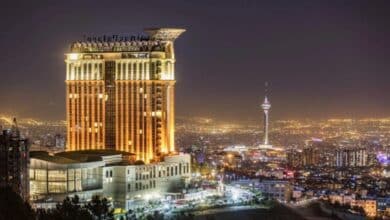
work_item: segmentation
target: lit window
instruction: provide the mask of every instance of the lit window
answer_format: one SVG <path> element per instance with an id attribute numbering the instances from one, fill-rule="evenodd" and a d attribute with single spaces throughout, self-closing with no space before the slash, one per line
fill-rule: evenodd
<path id="1" fill-rule="evenodd" d="M 77 60 L 78 58 L 78 54 L 76 53 L 71 53 L 73 54 L 69 54 L 69 59 L 72 60 Z"/>

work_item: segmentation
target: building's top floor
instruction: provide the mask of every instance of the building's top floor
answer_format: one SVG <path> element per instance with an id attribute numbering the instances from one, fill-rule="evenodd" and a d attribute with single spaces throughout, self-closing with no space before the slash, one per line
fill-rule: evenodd
<path id="1" fill-rule="evenodd" d="M 54 154 L 49 153 L 44 151 L 34 151 L 30 152 L 31 163 L 32 167 L 37 169 L 46 167 L 47 165 L 49 169 L 77 168 L 85 168 L 109 166 L 149 166 L 142 162 L 135 160 L 134 154 L 126 152 L 111 150 L 85 150 L 83 151 L 74 151 L 62 152 Z M 164 157 L 164 164 L 175 163 L 182 163 L 190 161 L 190 156 L 185 154 L 178 154 L 176 155 L 171 155 Z M 160 163 L 156 162 L 154 165 Z"/>
<path id="2" fill-rule="evenodd" d="M 143 36 L 125 36 L 115 35 L 107 36 L 109 35 L 98 36 L 84 37 L 83 41 L 79 41 L 72 43 L 70 49 L 72 53 L 91 53 L 114 52 L 151 52 L 155 51 L 160 52 L 170 52 L 170 46 L 177 37 L 185 31 L 184 29 L 170 28 L 151 28 L 149 29 L 145 29 L 145 32 L 149 35 Z"/>
<path id="3" fill-rule="evenodd" d="M 119 41 L 100 41 L 100 36 L 97 41 L 93 39 L 85 41 L 78 41 L 71 44 L 71 53 L 77 53 L 110 52 L 150 52 L 154 51 L 163 52 L 165 47 L 164 43 L 159 41 L 152 41 L 148 39 L 143 39 Z"/>
<path id="4" fill-rule="evenodd" d="M 63 152 L 55 154 L 51 154 L 47 152 L 43 151 L 34 151 L 30 152 L 30 157 L 35 164 L 35 160 L 41 161 L 36 166 L 44 165 L 41 163 L 50 163 L 54 169 L 54 167 L 86 167 L 95 165 L 96 166 L 103 166 L 108 164 L 117 163 L 123 160 L 132 160 L 134 154 L 126 152 L 107 150 L 88 150 L 84 151 L 75 151 Z"/>

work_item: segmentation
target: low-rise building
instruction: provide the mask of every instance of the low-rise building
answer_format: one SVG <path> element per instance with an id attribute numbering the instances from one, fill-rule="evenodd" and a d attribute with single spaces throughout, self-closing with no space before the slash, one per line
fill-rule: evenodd
<path id="1" fill-rule="evenodd" d="M 377 198 L 377 214 L 385 216 L 390 216 L 390 197 L 379 197 L 381 198 Z"/>
<path id="2" fill-rule="evenodd" d="M 190 156 L 186 154 L 170 155 L 165 157 L 164 161 L 149 164 L 145 164 L 140 161 L 134 161 L 133 154 L 124 152 L 101 150 L 82 151 L 64 152 L 56 154 L 50 154 L 46 152 L 31 152 L 31 159 L 30 176 L 31 198 L 33 203 L 38 207 L 48 208 L 63 200 L 67 196 L 71 196 L 78 195 L 83 203 L 90 200 L 93 195 L 99 195 L 108 198 L 113 204 L 115 208 L 122 208 L 127 210 L 131 208 L 133 203 L 141 199 L 146 199 L 161 195 L 170 192 L 180 192 L 186 182 L 190 177 Z"/>
<path id="3" fill-rule="evenodd" d="M 291 185 L 288 181 L 278 180 L 265 180 L 259 182 L 259 189 L 263 192 L 266 197 L 274 199 L 281 201 L 289 201 L 291 198 L 292 189 Z"/>
<path id="4" fill-rule="evenodd" d="M 359 200 L 355 200 L 351 201 L 351 207 L 361 207 L 364 209 L 366 216 L 373 217 L 375 217 L 377 214 L 377 204 L 376 200 L 372 199 L 361 199 Z"/>

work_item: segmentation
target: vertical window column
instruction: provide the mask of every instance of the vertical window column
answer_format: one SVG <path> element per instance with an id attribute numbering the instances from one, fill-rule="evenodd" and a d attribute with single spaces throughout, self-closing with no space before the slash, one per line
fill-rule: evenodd
<path id="1" fill-rule="evenodd" d="M 130 60 L 128 63 L 128 79 L 131 80 L 133 79 L 133 64 Z"/>
<path id="2" fill-rule="evenodd" d="M 140 79 L 139 77 L 140 80 L 144 80 L 143 66 L 143 62 L 141 60 L 139 63 L 139 71 Z"/>

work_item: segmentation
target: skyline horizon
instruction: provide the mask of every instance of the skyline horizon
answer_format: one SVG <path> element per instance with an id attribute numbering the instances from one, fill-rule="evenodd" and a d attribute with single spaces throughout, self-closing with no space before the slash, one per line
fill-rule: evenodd
<path id="1" fill-rule="evenodd" d="M 261 116 L 258 118 L 249 120 L 227 119 L 228 120 L 221 119 L 211 116 L 203 116 L 199 115 L 187 116 L 179 115 L 175 117 L 180 124 L 184 121 L 189 121 L 198 119 L 199 120 L 204 120 L 208 119 L 210 121 L 204 124 L 214 123 L 218 124 L 219 123 L 225 124 L 234 123 L 240 125 L 245 125 L 252 126 L 257 125 L 261 127 L 263 120 Z M 335 120 L 350 120 L 354 121 L 377 120 L 390 120 L 390 115 L 386 116 L 368 117 L 361 116 L 363 117 L 344 117 L 340 116 L 336 117 L 324 117 L 308 118 L 310 117 L 302 118 L 277 118 L 269 121 L 272 125 L 274 122 L 278 123 L 288 121 L 310 121 L 314 122 L 317 121 L 319 122 Z M 12 124 L 11 121 L 15 117 L 18 121 L 21 120 L 23 121 L 28 120 L 36 121 L 45 123 L 66 122 L 66 118 L 60 119 L 48 119 L 36 117 L 32 117 L 12 114 L 0 113 L 0 126 L 2 126 L 1 120 L 5 121 L 9 121 L 8 124 Z"/>

